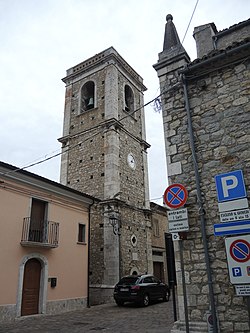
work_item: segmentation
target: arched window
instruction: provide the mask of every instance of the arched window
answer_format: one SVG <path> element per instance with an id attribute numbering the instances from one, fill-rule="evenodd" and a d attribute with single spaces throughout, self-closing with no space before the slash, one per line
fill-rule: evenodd
<path id="1" fill-rule="evenodd" d="M 125 107 L 125 111 L 129 112 L 133 112 L 134 110 L 134 95 L 132 89 L 127 85 L 125 85 L 124 91 Z"/>
<path id="2" fill-rule="evenodd" d="M 95 104 L 95 85 L 93 81 L 87 81 L 83 86 L 81 90 L 81 104 L 80 111 L 81 113 L 91 109 L 94 108 Z"/>

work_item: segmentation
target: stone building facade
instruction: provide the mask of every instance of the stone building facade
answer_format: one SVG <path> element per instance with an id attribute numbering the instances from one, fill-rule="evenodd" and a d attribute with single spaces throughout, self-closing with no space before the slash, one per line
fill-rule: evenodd
<path id="1" fill-rule="evenodd" d="M 148 181 L 147 152 L 149 145 L 146 141 L 143 103 L 144 105 L 143 93 L 146 89 L 141 78 L 112 46 L 102 52 L 67 70 L 67 75 L 63 80 L 66 86 L 63 137 L 58 140 L 62 143 L 61 182 L 66 185 L 101 199 L 100 203 L 92 207 L 91 220 L 91 228 L 90 275 L 91 297 L 92 304 L 107 301 L 112 295 L 113 287 L 121 275 L 148 272 L 153 272 L 151 238 L 151 226 Z"/>
<path id="2" fill-rule="evenodd" d="M 208 24 L 195 28 L 194 35 L 197 45 L 198 58 L 192 62 L 180 42 L 174 25 L 172 15 L 167 15 L 163 50 L 159 55 L 158 61 L 154 66 L 159 78 L 160 83 L 167 164 L 169 183 L 181 183 L 188 189 L 189 195 L 187 203 L 190 229 L 186 241 L 182 239 L 187 298 L 187 307 L 183 306 L 185 302 L 180 269 L 180 241 L 175 242 L 176 265 L 178 284 L 177 288 L 179 317 L 172 332 L 186 332 L 187 317 L 190 332 L 207 332 L 207 314 L 211 310 L 213 322 L 213 332 L 249 332 L 249 308 L 248 297 L 236 296 L 234 285 L 230 283 L 226 257 L 225 242 L 223 237 L 214 236 L 213 224 L 220 222 L 216 189 L 214 176 L 236 170 L 242 170 L 247 190 L 250 184 L 250 152 L 249 148 L 250 138 L 250 105 L 249 101 L 250 85 L 250 20 L 245 21 L 218 32 L 214 24 Z"/>

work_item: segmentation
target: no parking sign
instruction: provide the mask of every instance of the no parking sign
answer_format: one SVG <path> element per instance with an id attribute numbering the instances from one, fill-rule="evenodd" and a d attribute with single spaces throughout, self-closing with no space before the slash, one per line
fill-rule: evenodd
<path id="1" fill-rule="evenodd" d="M 188 197 L 188 193 L 186 188 L 181 184 L 177 183 L 170 185 L 165 191 L 163 197 L 165 204 L 172 209 L 179 208 L 185 205 L 186 202 Z"/>
<path id="2" fill-rule="evenodd" d="M 244 235 L 234 237 L 226 238 L 225 242 L 227 255 L 228 265 L 230 280 L 232 284 L 250 284 L 250 234 Z"/>

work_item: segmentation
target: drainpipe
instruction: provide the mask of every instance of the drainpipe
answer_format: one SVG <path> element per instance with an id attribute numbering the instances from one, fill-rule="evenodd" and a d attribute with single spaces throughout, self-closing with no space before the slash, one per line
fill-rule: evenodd
<path id="1" fill-rule="evenodd" d="M 188 124 L 188 128 L 190 140 L 190 146 L 191 150 L 195 174 L 195 178 L 197 194 L 197 199 L 199 208 L 199 212 L 201 227 L 205 256 L 205 260 L 207 271 L 209 294 L 211 313 L 213 321 L 213 333 L 218 333 L 218 328 L 213 289 L 212 277 L 210 265 L 208 249 L 208 244 L 206 236 L 206 228 L 205 213 L 202 200 L 201 190 L 200 183 L 200 179 L 196 155 L 194 142 L 194 138 L 192 126 L 192 121 L 189 102 L 187 88 L 187 84 L 186 79 L 184 74 L 181 74 L 181 78 L 183 85 L 184 92 L 185 106 L 187 114 Z"/>
<path id="2" fill-rule="evenodd" d="M 94 204 L 94 200 L 89 206 L 88 213 L 88 260 L 87 277 L 87 307 L 90 308 L 90 299 L 89 294 L 90 294 L 89 290 L 90 280 L 90 222 L 91 212 L 91 208 Z"/>

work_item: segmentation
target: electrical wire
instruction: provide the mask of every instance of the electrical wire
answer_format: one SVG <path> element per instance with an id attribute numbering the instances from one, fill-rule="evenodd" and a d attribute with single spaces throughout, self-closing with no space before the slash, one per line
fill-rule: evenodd
<path id="1" fill-rule="evenodd" d="M 42 160 L 29 164 L 26 166 L 19 168 L 13 170 L 7 173 L 0 173 L 1 175 L 19 171 L 24 170 L 29 168 L 40 164 L 52 159 L 65 153 L 79 145 L 81 143 L 81 144 L 87 141 L 92 138 L 92 137 L 87 139 L 83 142 L 81 142 L 76 145 L 72 146 L 73 147 L 66 149 L 68 150 L 63 150 L 51 156 L 47 157 Z M 175 85 L 170 88 L 166 90 L 163 90 L 163 92 L 142 106 L 120 119 L 118 121 L 122 121 L 128 117 L 129 117 L 140 110 L 153 102 L 157 103 L 159 100 L 160 96 L 167 92 L 169 90 L 170 90 L 174 89 L 176 85 Z M 197 0 L 193 11 L 190 20 L 183 38 L 182 43 L 182 45 L 184 41 L 190 25 L 197 7 L 199 0 Z M 99 132 L 93 135 L 93 137 L 101 133 L 102 131 Z M 180 83 L 176 84 L 179 85 L 179 84 Z M 48 154 L 44 155 L 47 156 L 47 155 Z"/>
<path id="2" fill-rule="evenodd" d="M 60 152 L 53 155 L 45 158 L 42 160 L 29 164 L 26 166 L 19 168 L 16 169 L 4 174 L 8 174 L 14 172 L 27 169 L 36 165 L 38 165 L 52 159 L 65 153 L 71 149 L 75 148 L 77 146 L 81 143 L 81 144 L 92 138 L 90 138 L 82 142 L 81 142 L 74 146 L 65 150 L 60 151 Z M 135 113 L 153 102 L 157 103 L 155 104 L 159 103 L 159 99 L 161 95 L 163 95 L 166 91 L 165 89 L 163 92 L 156 97 L 151 100 L 142 106 L 138 108 L 132 112 L 120 119 L 118 120 L 121 121 L 122 121 Z M 182 41 L 182 45 L 184 41 L 190 25 L 197 7 L 199 0 L 197 0 L 193 11 L 188 25 Z M 173 89 L 175 87 L 173 86 L 169 89 Z M 94 136 L 100 133 L 101 132 L 97 133 Z M 159 106 L 157 109 L 158 112 L 159 108 Z M 3 174 L 4 173 L 0 173 L 2 176 Z M 44 155 L 47 156 L 47 155 L 48 154 Z M 159 87 L 157 90 L 158 91 Z"/>
<path id="3" fill-rule="evenodd" d="M 33 166 L 40 164 L 58 156 L 62 155 L 62 154 L 67 152 L 72 149 L 87 141 L 91 139 L 97 135 L 101 133 L 99 132 L 98 132 L 89 137 L 90 138 L 85 139 L 85 141 L 81 141 L 71 147 L 66 150 L 62 150 L 58 153 L 44 159 L 40 161 L 33 163 L 30 164 L 26 166 L 18 168 L 15 169 L 5 173 L 1 173 L 0 171 L 0 175 L 6 175 L 15 172 L 27 169 Z"/>
<path id="4" fill-rule="evenodd" d="M 104 123 L 100 124 L 95 128 L 97 129 L 101 126 L 101 130 L 91 136 L 83 141 L 78 142 L 78 143 L 73 146 L 66 149 L 62 149 L 60 152 L 48 157 L 43 159 L 43 160 L 33 163 L 27 165 L 23 167 L 17 168 L 8 172 L 4 173 L 0 173 L 0 175 L 6 175 L 15 172 L 27 169 L 34 166 L 45 162 L 59 156 L 80 145 L 81 144 L 83 144 L 97 135 L 98 135 L 103 132 L 103 124 Z M 161 94 L 160 94 L 156 97 L 145 104 L 141 106 L 132 112 L 129 113 L 120 119 L 117 120 L 120 121 L 120 122 L 124 120 L 140 110 L 153 102 L 157 99 L 162 95 L 169 91 L 175 89 L 178 85 L 179 87 L 180 83 L 178 83 L 167 89 L 164 89 Z"/>
<path id="5" fill-rule="evenodd" d="M 199 2 L 199 0 L 197 0 L 192 14 L 186 30 L 181 44 L 183 44 L 183 43 L 185 39 L 190 26 L 192 20 L 198 4 Z"/>

